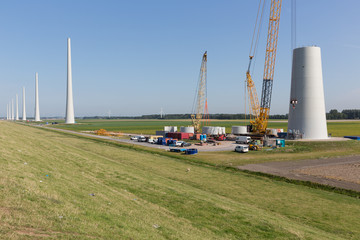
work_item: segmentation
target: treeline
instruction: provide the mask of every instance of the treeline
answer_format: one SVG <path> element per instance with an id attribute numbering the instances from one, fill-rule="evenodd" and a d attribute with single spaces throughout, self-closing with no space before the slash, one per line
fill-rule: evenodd
<path id="1" fill-rule="evenodd" d="M 326 118 L 329 120 L 334 119 L 360 119 L 360 109 L 355 109 L 343 110 L 342 112 L 338 112 L 338 110 L 334 109 L 332 110 L 330 110 L 330 112 L 326 114 Z"/>
<path id="2" fill-rule="evenodd" d="M 155 114 L 151 115 L 133 116 L 123 116 L 125 117 L 119 116 L 107 117 L 103 116 L 87 117 L 83 117 L 83 119 L 169 119 L 167 120 L 176 119 L 189 119 L 191 118 L 191 114 L 169 114 L 165 115 L 161 118 L 159 114 Z M 250 118 L 250 114 L 209 114 L 209 119 L 221 119 L 225 120 L 240 119 L 245 119 L 245 115 L 247 120 L 248 119 Z M 279 114 L 275 115 L 270 115 L 269 119 L 286 119 L 288 118 L 288 114 L 284 115 L 280 115 Z"/>
<path id="3" fill-rule="evenodd" d="M 160 114 L 151 114 L 153 115 L 131 116 L 119 116 L 107 117 L 103 116 L 83 117 L 83 119 L 167 119 L 169 120 L 174 119 L 190 119 L 192 114 L 168 114 L 161 117 L 160 118 Z M 360 109 L 351 109 L 343 110 L 342 112 L 338 112 L 338 110 L 334 109 L 327 113 L 326 112 L 326 117 L 328 120 L 335 119 L 360 119 Z M 247 114 L 209 114 L 210 119 L 232 120 L 245 119 L 249 119 L 251 115 Z M 288 114 L 276 114 L 268 116 L 271 119 L 288 119 Z"/>

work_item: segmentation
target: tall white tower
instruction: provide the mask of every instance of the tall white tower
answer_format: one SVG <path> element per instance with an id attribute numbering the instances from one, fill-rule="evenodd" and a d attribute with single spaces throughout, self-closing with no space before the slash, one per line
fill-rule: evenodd
<path id="1" fill-rule="evenodd" d="M 68 38 L 67 41 L 67 95 L 66 108 L 66 112 L 65 123 L 68 124 L 73 124 L 75 123 L 74 114 L 73 95 L 72 86 L 72 75 L 71 56 L 71 47 L 70 38 Z"/>
<path id="2" fill-rule="evenodd" d="M 34 120 L 38 122 L 39 121 L 41 121 L 40 118 L 39 101 L 38 86 L 38 74 L 36 71 L 35 78 L 35 118 Z"/>
<path id="3" fill-rule="evenodd" d="M 26 121 L 26 112 L 25 97 L 25 87 L 23 87 L 23 96 L 22 101 L 23 99 L 22 110 L 22 120 L 25 121 Z"/>
<path id="4" fill-rule="evenodd" d="M 19 116 L 18 105 L 18 94 L 16 94 L 16 119 L 14 120 L 19 120 Z"/>
<path id="5" fill-rule="evenodd" d="M 9 113 L 9 120 L 11 120 L 11 100 L 8 105 Z"/>
<path id="6" fill-rule="evenodd" d="M 12 99 L 11 104 L 11 120 L 14 120 L 14 99 Z"/>
<path id="7" fill-rule="evenodd" d="M 310 47 L 303 47 L 294 49 L 293 54 L 293 59 L 291 87 L 289 112 L 288 129 L 288 135 L 296 132 L 302 135 L 302 138 L 307 139 L 324 139 L 328 138 L 324 95 L 321 56 L 321 51 L 319 47 L 312 46 Z"/>
<path id="8" fill-rule="evenodd" d="M 7 115 L 6 119 L 9 120 L 9 105 L 7 103 Z"/>

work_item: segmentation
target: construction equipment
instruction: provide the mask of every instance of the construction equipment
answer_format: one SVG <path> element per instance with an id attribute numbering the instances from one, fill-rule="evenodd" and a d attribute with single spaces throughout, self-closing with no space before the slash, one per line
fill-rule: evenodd
<path id="1" fill-rule="evenodd" d="M 251 150 L 258 151 L 262 149 L 262 147 L 258 145 L 257 141 L 255 140 L 254 140 L 250 142 L 249 145 L 249 150 Z"/>
<path id="2" fill-rule="evenodd" d="M 224 134 L 220 134 L 222 135 L 215 136 L 214 139 L 218 141 L 222 141 L 226 140 L 226 135 Z"/>
<path id="3" fill-rule="evenodd" d="M 110 136 L 109 132 L 107 130 L 103 129 L 98 129 L 100 130 L 96 130 L 95 133 L 95 134 L 103 136 Z"/>
<path id="4" fill-rule="evenodd" d="M 191 117 L 192 121 L 192 125 L 194 128 L 195 133 L 200 133 L 201 131 L 201 126 L 203 121 L 204 123 L 204 120 L 207 124 L 209 120 L 209 116 L 207 102 L 207 51 L 203 54 L 202 61 L 200 71 L 197 88 L 196 91 L 193 106 Z"/>
<path id="5" fill-rule="evenodd" d="M 262 13 L 265 5 L 265 0 L 260 0 L 260 3 L 256 22 L 250 51 L 248 69 L 246 73 L 246 80 L 249 100 L 250 108 L 250 116 L 254 116 L 254 120 L 250 119 L 252 131 L 261 135 L 265 135 L 270 111 L 271 99 L 275 64 L 277 45 L 282 0 L 271 0 L 269 23 L 268 30 L 266 51 L 262 91 L 261 101 L 260 105 L 259 102 L 255 86 L 250 73 L 250 67 L 256 51 L 262 17 Z M 256 37 L 255 36 L 256 31 L 258 31 Z M 262 2 L 263 3 L 262 10 L 261 7 Z"/>

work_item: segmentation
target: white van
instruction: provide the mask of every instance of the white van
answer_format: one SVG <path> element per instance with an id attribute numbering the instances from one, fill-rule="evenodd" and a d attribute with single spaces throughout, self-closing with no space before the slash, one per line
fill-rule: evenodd
<path id="1" fill-rule="evenodd" d="M 249 151 L 249 147 L 247 145 L 243 146 L 245 145 L 239 145 L 235 147 L 235 151 L 238 152 L 245 153 Z"/>
<path id="2" fill-rule="evenodd" d="M 252 139 L 248 136 L 238 136 L 236 139 L 236 143 L 241 144 L 248 144 L 251 140 Z"/>

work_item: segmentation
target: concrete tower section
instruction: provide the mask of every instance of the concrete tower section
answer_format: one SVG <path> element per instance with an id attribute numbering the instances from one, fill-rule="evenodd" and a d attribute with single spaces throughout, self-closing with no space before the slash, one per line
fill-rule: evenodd
<path id="1" fill-rule="evenodd" d="M 41 121 L 40 118 L 39 101 L 38 86 L 38 74 L 36 71 L 35 76 L 35 112 L 34 121 L 38 122 Z"/>
<path id="2" fill-rule="evenodd" d="M 9 105 L 7 103 L 7 114 L 6 119 L 9 120 Z"/>
<path id="3" fill-rule="evenodd" d="M 16 119 L 14 117 L 14 99 L 12 99 L 11 104 L 11 120 L 12 120 Z"/>
<path id="4" fill-rule="evenodd" d="M 297 48 L 293 50 L 292 74 L 290 100 L 288 127 L 288 136 L 294 135 L 296 134 L 304 139 L 324 139 L 328 138 L 324 94 L 321 57 L 321 51 L 319 47 L 311 46 L 309 47 L 305 47 Z"/>
<path id="5" fill-rule="evenodd" d="M 23 87 L 23 96 L 22 101 L 23 99 L 22 110 L 22 120 L 25 121 L 26 121 L 26 112 L 25 97 L 25 87 Z"/>
<path id="6" fill-rule="evenodd" d="M 15 120 L 19 120 L 19 115 L 18 100 L 18 94 L 16 94 L 16 116 Z"/>
<path id="7" fill-rule="evenodd" d="M 8 103 L 8 108 L 9 116 L 8 120 L 11 120 L 11 102 Z"/>
<path id="8" fill-rule="evenodd" d="M 72 86 L 72 75 L 71 56 L 71 47 L 70 38 L 68 38 L 67 41 L 67 95 L 66 108 L 66 112 L 65 123 L 68 124 L 73 124 L 75 123 L 74 114 L 73 95 Z"/>

